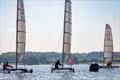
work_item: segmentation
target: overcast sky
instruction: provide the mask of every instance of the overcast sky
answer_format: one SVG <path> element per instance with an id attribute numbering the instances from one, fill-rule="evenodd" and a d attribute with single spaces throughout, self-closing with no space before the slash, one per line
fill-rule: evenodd
<path id="1" fill-rule="evenodd" d="M 105 24 L 108 23 L 112 28 L 114 44 L 114 51 L 120 51 L 120 1 L 118 0 L 72 0 L 72 46 L 71 48 L 72 52 L 84 52 L 99 51 L 103 51 L 104 41 L 104 36 Z M 63 29 L 64 9 L 64 0 L 24 0 L 25 11 L 26 23 L 26 28 L 27 32 L 26 37 L 26 51 L 55 51 L 60 52 L 62 51 Z M 2 52 L 15 51 L 16 43 L 16 16 L 16 12 L 17 0 L 0 0 L 0 53 Z"/>

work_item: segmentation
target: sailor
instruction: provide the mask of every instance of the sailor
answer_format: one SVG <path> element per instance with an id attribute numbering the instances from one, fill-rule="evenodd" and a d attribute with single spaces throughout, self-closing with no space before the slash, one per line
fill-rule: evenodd
<path id="1" fill-rule="evenodd" d="M 111 61 L 107 63 L 107 67 L 112 67 L 112 62 Z"/>
<path id="2" fill-rule="evenodd" d="M 55 69 L 59 69 L 59 65 L 61 65 L 60 61 L 58 59 L 55 63 Z"/>
<path id="3" fill-rule="evenodd" d="M 13 68 L 12 66 L 7 63 L 9 62 L 6 62 L 3 66 L 3 70 L 9 70 Z"/>

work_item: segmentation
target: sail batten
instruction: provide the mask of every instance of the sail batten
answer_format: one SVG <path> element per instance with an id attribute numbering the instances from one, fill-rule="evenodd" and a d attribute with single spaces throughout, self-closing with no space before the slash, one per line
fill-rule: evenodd
<path id="1" fill-rule="evenodd" d="M 26 37 L 26 30 L 25 17 L 24 5 L 23 0 L 17 0 L 17 15 L 16 28 L 16 69 L 17 67 L 17 63 L 21 61 L 22 60 L 25 53 L 25 49 Z"/>
<path id="2" fill-rule="evenodd" d="M 71 0 L 65 0 L 65 6 L 64 19 L 64 26 L 63 39 L 63 53 L 62 51 L 63 55 L 62 58 L 63 56 L 62 60 L 63 58 L 62 65 L 62 66 L 66 63 L 67 59 L 68 61 L 70 57 L 71 47 L 71 37 L 72 25 L 72 21 L 70 20 L 72 20 L 71 16 L 72 18 L 71 5 Z"/>
<path id="3" fill-rule="evenodd" d="M 112 62 L 113 56 L 113 41 L 112 34 L 112 30 L 109 24 L 106 24 L 105 29 L 104 43 L 104 63 L 108 64 L 108 63 Z"/>

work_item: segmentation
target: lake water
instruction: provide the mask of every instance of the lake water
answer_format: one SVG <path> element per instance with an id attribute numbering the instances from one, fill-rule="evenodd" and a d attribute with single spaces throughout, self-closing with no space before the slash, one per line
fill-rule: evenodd
<path id="1" fill-rule="evenodd" d="M 73 65 L 73 66 L 75 69 L 75 73 L 67 71 L 58 71 L 58 72 L 56 71 L 52 73 L 51 72 L 51 65 L 40 65 L 24 66 L 29 69 L 33 68 L 33 72 L 32 74 L 30 73 L 12 73 L 10 74 L 0 73 L 0 80 L 120 80 L 120 68 L 108 69 L 99 69 L 99 72 L 89 72 L 89 65 L 85 64 L 80 64 L 82 65 Z"/>

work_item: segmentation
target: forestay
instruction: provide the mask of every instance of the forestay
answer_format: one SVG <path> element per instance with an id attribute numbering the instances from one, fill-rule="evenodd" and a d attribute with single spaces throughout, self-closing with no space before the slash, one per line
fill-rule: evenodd
<path id="1" fill-rule="evenodd" d="M 26 30 L 25 17 L 24 5 L 23 0 L 17 0 L 17 17 L 16 26 L 17 24 L 16 28 L 17 26 L 16 31 L 16 69 L 17 67 L 17 63 L 21 61 L 22 60 L 25 53 L 25 49 L 26 35 Z"/>
<path id="2" fill-rule="evenodd" d="M 105 30 L 104 43 L 104 62 L 107 63 L 112 62 L 113 54 L 113 41 L 112 34 L 112 30 L 109 24 L 106 24 Z"/>

